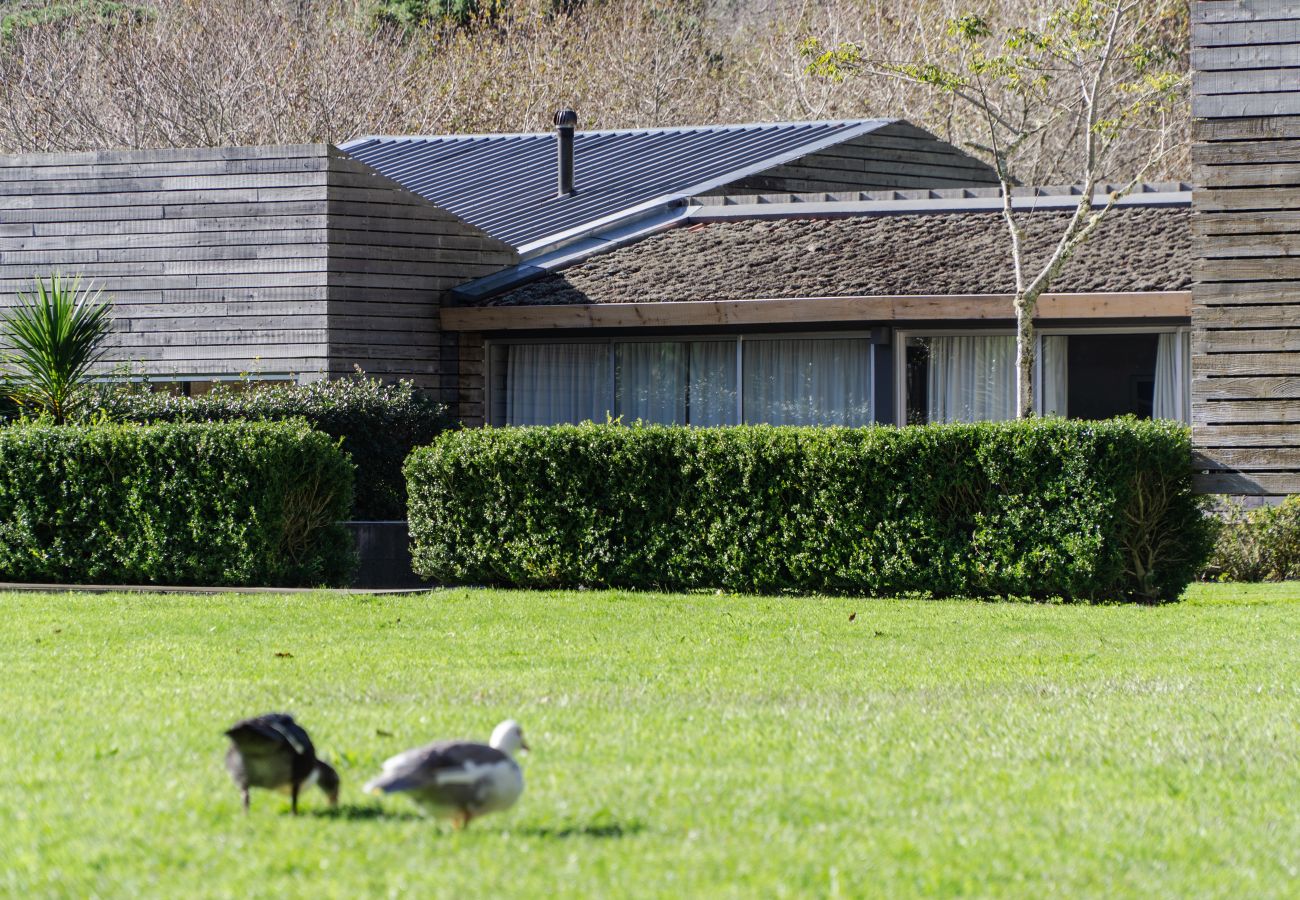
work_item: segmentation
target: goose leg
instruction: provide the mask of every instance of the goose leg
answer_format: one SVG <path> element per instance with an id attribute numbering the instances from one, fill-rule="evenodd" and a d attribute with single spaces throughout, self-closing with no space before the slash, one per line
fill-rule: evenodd
<path id="1" fill-rule="evenodd" d="M 250 805 L 249 788 L 245 786 L 241 788 L 243 810 L 246 815 L 249 813 Z"/>
<path id="2" fill-rule="evenodd" d="M 296 816 L 298 815 L 298 797 L 300 785 L 296 780 L 291 786 L 291 802 L 292 814 Z"/>

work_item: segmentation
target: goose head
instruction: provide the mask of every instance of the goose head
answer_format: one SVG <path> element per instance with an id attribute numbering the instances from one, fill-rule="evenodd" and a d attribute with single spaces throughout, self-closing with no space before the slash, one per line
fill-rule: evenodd
<path id="1" fill-rule="evenodd" d="M 327 796 L 331 807 L 337 807 L 340 784 L 340 779 L 336 770 L 331 765 L 317 759 L 314 771 L 315 782 Z"/>
<path id="2" fill-rule="evenodd" d="M 514 756 L 521 749 L 526 751 L 530 749 L 524 739 L 522 728 L 514 719 L 509 719 L 499 724 L 493 731 L 490 741 L 490 746 L 510 756 Z"/>

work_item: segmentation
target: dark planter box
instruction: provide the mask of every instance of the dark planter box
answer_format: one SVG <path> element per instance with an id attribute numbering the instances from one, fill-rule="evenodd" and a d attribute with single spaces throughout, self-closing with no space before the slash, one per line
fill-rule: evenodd
<path id="1" fill-rule="evenodd" d="M 354 588 L 385 589 L 418 588 L 430 585 L 413 572 L 407 521 L 356 521 L 344 523 L 353 535 L 358 552 L 359 563 L 351 584 Z"/>

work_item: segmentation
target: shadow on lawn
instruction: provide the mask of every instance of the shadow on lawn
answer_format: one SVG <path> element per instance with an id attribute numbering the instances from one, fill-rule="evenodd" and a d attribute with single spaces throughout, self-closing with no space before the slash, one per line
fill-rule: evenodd
<path id="1" fill-rule="evenodd" d="M 319 818 L 347 821 L 370 821 L 374 820 L 403 821 L 425 820 L 429 818 L 414 811 L 391 811 L 379 806 L 367 805 L 343 804 L 333 809 L 316 809 L 311 811 L 310 815 Z"/>
<path id="2" fill-rule="evenodd" d="M 596 839 L 614 839 L 632 836 L 646 830 L 641 822 L 633 821 L 628 823 L 604 822 L 588 824 L 569 824 L 554 826 L 531 827 L 519 829 L 519 833 L 530 836 L 552 839 L 587 838 Z"/>

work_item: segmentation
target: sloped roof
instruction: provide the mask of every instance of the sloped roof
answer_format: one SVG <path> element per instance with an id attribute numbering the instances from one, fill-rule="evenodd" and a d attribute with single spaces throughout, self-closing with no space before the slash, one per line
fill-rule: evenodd
<path id="1" fill-rule="evenodd" d="M 522 305 L 905 295 L 1002 294 L 1015 290 L 1006 227 L 999 213 L 978 209 L 969 211 L 862 214 L 832 218 L 810 218 L 797 215 L 695 221 L 689 218 L 631 243 L 590 256 L 569 267 L 482 301 L 477 305 Z M 1189 289 L 1193 277 L 1189 204 L 1118 207 L 1068 264 L 1052 288 L 1056 292 L 1161 291 Z M 1056 242 L 1069 213 L 1059 208 L 1024 213 L 1029 264 L 1043 261 Z"/>
<path id="2" fill-rule="evenodd" d="M 557 237 L 621 220 L 633 214 L 708 191 L 894 124 L 897 120 L 873 119 L 603 131 L 575 132 L 575 195 L 556 198 L 556 138 L 553 132 L 505 135 L 366 137 L 341 145 L 344 151 L 430 201 L 525 253 Z"/>

